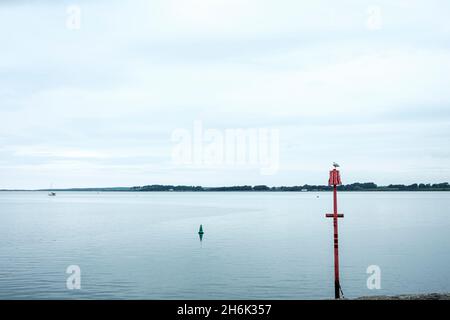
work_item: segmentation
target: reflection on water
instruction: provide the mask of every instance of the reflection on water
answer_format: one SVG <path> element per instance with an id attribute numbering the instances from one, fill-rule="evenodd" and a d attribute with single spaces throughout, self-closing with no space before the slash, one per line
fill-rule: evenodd
<path id="1" fill-rule="evenodd" d="M 333 238 L 331 221 L 323 216 L 332 206 L 330 193 L 280 193 L 103 193 L 59 192 L 57 198 L 38 192 L 0 192 L 0 299 L 168 299 L 223 298 L 276 299 L 333 298 Z M 450 225 L 450 193 L 433 192 L 423 193 L 340 193 L 340 209 L 345 215 L 340 224 L 341 283 L 347 297 L 367 295 L 450 291 L 450 277 L 448 270 L 450 263 L 450 239 L 448 232 Z M 368 291 L 366 268 L 371 265 L 379 265 L 382 273 L 382 290 Z M 66 268 L 71 265 L 81 266 L 81 290 L 66 290 Z M 199 224 L 207 227 L 208 236 L 199 233 Z"/>

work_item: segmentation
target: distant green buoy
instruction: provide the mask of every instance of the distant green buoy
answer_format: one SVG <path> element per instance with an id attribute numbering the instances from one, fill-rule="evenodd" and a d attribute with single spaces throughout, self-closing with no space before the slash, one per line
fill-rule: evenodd
<path id="1" fill-rule="evenodd" d="M 204 233 L 202 225 L 200 225 L 199 232 L 198 232 L 200 240 L 201 241 L 202 241 Z"/>

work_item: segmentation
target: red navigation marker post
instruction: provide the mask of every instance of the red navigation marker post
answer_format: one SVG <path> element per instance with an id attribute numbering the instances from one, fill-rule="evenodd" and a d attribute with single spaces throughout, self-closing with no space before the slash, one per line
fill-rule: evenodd
<path id="1" fill-rule="evenodd" d="M 340 294 L 341 290 L 339 276 L 339 256 L 338 247 L 339 249 L 338 242 L 338 218 L 342 218 L 345 216 L 342 214 L 338 214 L 337 201 L 337 186 L 342 184 L 339 171 L 336 169 L 338 165 L 334 163 L 335 169 L 331 170 L 329 180 L 329 186 L 333 186 L 333 207 L 334 209 L 332 214 L 326 214 L 326 218 L 333 218 L 334 232 L 334 260 L 335 282 L 335 299 L 340 299 Z"/>

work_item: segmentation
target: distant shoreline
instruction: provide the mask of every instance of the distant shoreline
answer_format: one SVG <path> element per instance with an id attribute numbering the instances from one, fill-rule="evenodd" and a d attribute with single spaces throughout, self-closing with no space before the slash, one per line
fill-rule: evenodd
<path id="1" fill-rule="evenodd" d="M 63 192 L 81 192 L 79 191 L 88 192 L 327 192 L 332 191 L 332 187 L 325 185 L 277 186 L 270 187 L 265 185 L 257 185 L 253 186 L 247 185 L 239 186 L 217 187 L 190 186 L 182 185 L 148 185 L 146 186 L 124 187 L 77 188 L 65 188 L 57 189 L 53 188 L 47 189 L 0 189 L 0 191 L 10 191 Z M 415 192 L 450 191 L 450 184 L 446 182 L 437 184 L 415 184 L 409 185 L 393 184 L 386 186 L 378 186 L 374 183 L 356 183 L 338 186 L 338 190 L 344 192 Z"/>

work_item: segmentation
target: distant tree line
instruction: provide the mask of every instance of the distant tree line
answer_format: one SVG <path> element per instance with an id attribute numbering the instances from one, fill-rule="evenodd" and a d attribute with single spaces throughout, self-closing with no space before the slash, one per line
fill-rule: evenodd
<path id="1" fill-rule="evenodd" d="M 138 186 L 130 188 L 129 191 L 174 191 L 178 192 L 183 191 L 205 192 L 209 191 L 213 192 L 242 191 L 260 191 L 283 192 L 316 191 L 328 191 L 332 190 L 332 187 L 325 185 L 306 185 L 292 186 L 287 186 L 271 187 L 264 185 L 257 185 L 253 186 L 247 185 L 239 186 L 217 187 L 188 186 L 184 185 L 156 185 Z M 366 183 L 355 183 L 338 186 L 339 191 L 450 191 L 450 187 L 449 183 L 429 184 L 413 184 L 409 185 L 397 184 L 391 184 L 387 186 L 379 186 L 371 181 Z"/>
<path id="2" fill-rule="evenodd" d="M 169 185 L 146 185 L 148 186 L 143 186 L 141 187 L 137 186 L 131 188 L 131 191 L 204 191 L 204 188 L 200 186 L 187 186 L 181 185 L 177 186 Z"/>
<path id="3" fill-rule="evenodd" d="M 236 186 L 218 187 L 186 186 L 188 185 L 157 185 L 152 185 L 129 187 L 83 188 L 59 189 L 41 189 L 36 191 L 94 191 L 98 192 L 103 191 L 111 191 L 160 192 L 182 192 L 186 191 L 193 192 L 226 192 L 230 191 L 267 192 L 284 192 L 317 191 L 331 191 L 332 187 L 325 185 L 309 185 L 309 184 L 294 186 L 286 186 L 270 187 L 266 185 L 257 185 L 253 186 L 249 185 Z M 355 183 L 338 186 L 338 190 L 343 191 L 450 191 L 450 186 L 448 182 L 443 183 L 431 184 L 416 183 L 411 185 L 395 184 L 391 184 L 387 186 L 379 186 L 371 181 L 366 183 Z M 14 191 L 12 190 L 0 190 L 1 191 Z"/>

